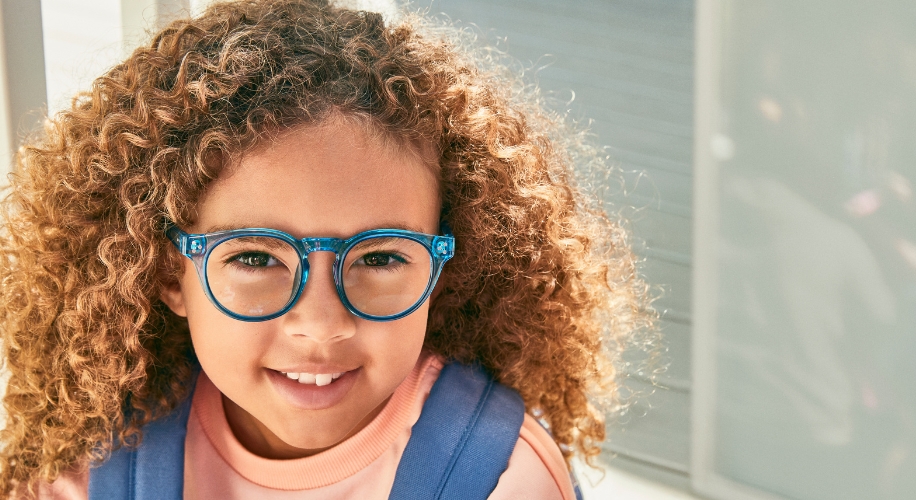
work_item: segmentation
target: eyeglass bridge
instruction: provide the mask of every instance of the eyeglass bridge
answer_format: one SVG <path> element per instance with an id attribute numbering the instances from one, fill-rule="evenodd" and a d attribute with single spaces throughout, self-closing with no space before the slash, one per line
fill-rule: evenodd
<path id="1" fill-rule="evenodd" d="M 337 238 L 305 238 L 307 239 L 300 240 L 304 246 L 306 255 L 312 252 L 319 251 L 328 251 L 338 253 L 345 241 Z"/>

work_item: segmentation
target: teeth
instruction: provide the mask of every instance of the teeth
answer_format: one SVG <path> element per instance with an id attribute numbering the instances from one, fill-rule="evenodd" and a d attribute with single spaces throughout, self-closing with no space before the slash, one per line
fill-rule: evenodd
<path id="1" fill-rule="evenodd" d="M 327 374 L 319 374 L 287 372 L 281 372 L 290 379 L 296 380 L 300 383 L 321 386 L 329 385 L 332 381 L 337 379 L 344 373 L 342 372 Z"/>

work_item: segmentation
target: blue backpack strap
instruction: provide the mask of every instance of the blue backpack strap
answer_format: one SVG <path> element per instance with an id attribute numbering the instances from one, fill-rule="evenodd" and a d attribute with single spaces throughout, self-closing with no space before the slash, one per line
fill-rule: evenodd
<path id="1" fill-rule="evenodd" d="M 89 500 L 181 500 L 183 496 L 185 439 L 188 419 L 190 414 L 195 376 L 192 380 L 192 392 L 174 411 L 164 417 L 149 423 L 143 429 L 143 440 L 141 445 L 134 449 L 120 448 L 112 453 L 109 459 L 96 468 L 90 469 L 88 493 Z"/>
<path id="2" fill-rule="evenodd" d="M 576 500 L 584 500 L 580 485 L 576 476 L 574 472 L 570 470 L 570 479 L 572 483 L 575 496 Z"/>
<path id="3" fill-rule="evenodd" d="M 487 498 L 495 488 L 517 443 L 525 412 L 524 403 L 515 391 L 493 381 L 481 368 L 452 363 L 444 367 L 425 404 L 400 461 L 389 498 L 399 500 L 416 499 L 471 500 Z"/>

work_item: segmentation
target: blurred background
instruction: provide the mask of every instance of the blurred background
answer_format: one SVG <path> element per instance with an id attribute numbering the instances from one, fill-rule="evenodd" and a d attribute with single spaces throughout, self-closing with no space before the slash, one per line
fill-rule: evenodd
<path id="1" fill-rule="evenodd" d="M 916 174 L 916 4 L 906 0 L 772 0 L 765 2 L 721 0 L 422 0 L 408 6 L 451 21 L 506 53 L 538 84 L 555 110 L 588 127 L 616 170 L 604 192 L 608 206 L 629 219 L 646 279 L 657 287 L 668 369 L 662 374 L 626 373 L 627 391 L 640 394 L 625 414 L 609 417 L 602 472 L 578 468 L 586 499 L 916 499 L 916 232 L 913 191 Z M 22 136 L 37 127 L 44 114 L 66 108 L 73 96 L 169 20 L 202 11 L 209 0 L 0 0 L 0 165 L 6 170 Z M 349 0 L 346 4 L 396 17 L 394 0 Z"/>

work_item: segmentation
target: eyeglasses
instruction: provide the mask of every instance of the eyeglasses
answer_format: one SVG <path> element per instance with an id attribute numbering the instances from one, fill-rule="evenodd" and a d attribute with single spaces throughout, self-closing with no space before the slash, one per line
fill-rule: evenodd
<path id="1" fill-rule="evenodd" d="M 219 310 L 235 319 L 252 322 L 269 320 L 281 316 L 291 309 L 303 292 L 309 273 L 308 254 L 318 251 L 334 251 L 333 277 L 337 292 L 345 308 L 360 318 L 377 321 L 395 320 L 411 314 L 429 297 L 446 261 L 454 256 L 455 238 L 444 228 L 445 235 L 437 236 L 399 229 L 376 229 L 363 232 L 345 240 L 334 238 L 296 238 L 282 231 L 262 228 L 236 229 L 203 234 L 189 234 L 171 225 L 166 231 L 167 236 L 183 255 L 193 262 L 206 295 Z"/>

